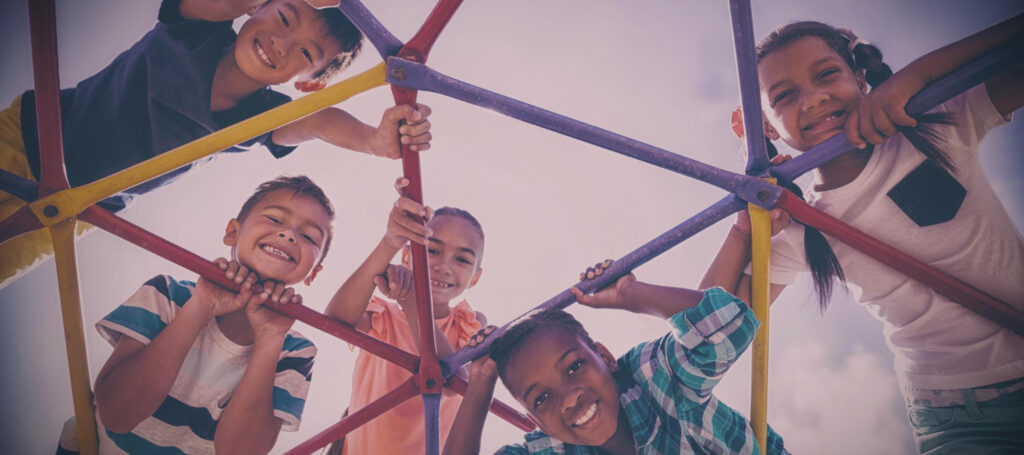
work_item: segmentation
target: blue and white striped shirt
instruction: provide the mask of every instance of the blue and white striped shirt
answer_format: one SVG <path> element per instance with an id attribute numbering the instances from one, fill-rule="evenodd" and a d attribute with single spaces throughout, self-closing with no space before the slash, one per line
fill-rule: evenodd
<path id="1" fill-rule="evenodd" d="M 213 318 L 202 330 L 191 347 L 167 396 L 153 415 L 140 422 L 129 434 L 118 434 L 101 430 L 101 453 L 156 454 L 214 454 L 213 440 L 218 421 L 240 381 L 251 357 L 252 346 L 240 346 L 226 338 Z M 157 276 L 146 283 L 131 297 L 96 324 L 101 336 L 114 346 L 123 335 L 147 345 L 167 326 L 190 298 L 195 284 L 188 282 L 179 282 L 168 276 Z M 282 429 L 286 431 L 298 430 L 310 381 L 316 348 L 313 343 L 293 330 L 286 337 L 277 364 L 273 392 L 274 415 L 283 421 Z"/>

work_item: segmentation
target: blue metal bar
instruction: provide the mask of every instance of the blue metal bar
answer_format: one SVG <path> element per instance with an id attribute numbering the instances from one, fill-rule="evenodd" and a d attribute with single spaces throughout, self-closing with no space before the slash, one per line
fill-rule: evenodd
<path id="1" fill-rule="evenodd" d="M 12 173 L 4 169 L 0 169 L 0 189 L 17 197 L 26 202 L 30 202 L 35 201 L 38 197 L 38 193 L 39 183 Z"/>
<path id="2" fill-rule="evenodd" d="M 781 194 L 781 188 L 758 179 L 720 169 L 579 121 L 469 84 L 444 75 L 424 65 L 397 58 L 389 58 L 387 81 L 392 84 L 441 94 L 470 103 L 579 140 L 715 185 L 748 201 L 770 209 Z"/>
<path id="3" fill-rule="evenodd" d="M 376 49 L 383 59 L 396 55 L 403 45 L 403 43 L 386 29 L 359 0 L 341 0 L 339 8 L 359 29 L 367 38 Z"/>
<path id="4" fill-rule="evenodd" d="M 729 195 L 718 202 L 617 260 L 598 277 L 574 285 L 586 293 L 590 293 L 614 283 L 619 278 L 717 222 L 734 213 L 747 207 L 747 203 L 734 195 Z M 449 377 L 463 365 L 486 353 L 492 341 L 502 335 L 510 325 L 515 324 L 519 317 L 498 329 L 481 344 L 475 347 L 467 347 L 451 354 L 440 361 L 445 377 Z M 563 309 L 574 302 L 575 298 L 568 288 L 526 313 L 527 314 L 546 309 Z"/>
<path id="5" fill-rule="evenodd" d="M 732 20 L 733 38 L 739 77 L 744 131 L 746 142 L 747 158 L 746 175 L 759 175 L 770 166 L 765 143 L 760 96 L 751 9 L 749 0 L 730 0 L 730 11 Z"/>
<path id="6" fill-rule="evenodd" d="M 943 102 L 981 83 L 1003 70 L 1024 60 L 1024 35 L 999 46 L 983 56 L 969 63 L 926 87 L 910 99 L 905 108 L 907 113 L 912 116 L 926 112 Z M 771 168 L 769 172 L 784 182 L 790 182 L 809 171 L 854 148 L 847 140 L 844 131 L 781 165 Z"/>
<path id="7" fill-rule="evenodd" d="M 440 441 L 439 412 L 440 408 L 441 394 L 423 394 L 422 398 L 424 406 L 425 418 L 425 431 L 426 455 L 440 455 Z"/>

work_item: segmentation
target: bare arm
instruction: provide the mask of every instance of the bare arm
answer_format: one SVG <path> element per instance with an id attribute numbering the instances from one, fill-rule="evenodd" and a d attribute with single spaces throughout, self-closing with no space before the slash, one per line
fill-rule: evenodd
<path id="1" fill-rule="evenodd" d="M 364 261 L 342 285 L 331 299 L 325 311 L 327 315 L 366 332 L 369 328 L 369 322 L 365 315 L 365 311 L 375 287 L 374 278 L 386 272 L 391 259 L 400 248 L 391 243 L 385 236 Z"/>
<path id="2" fill-rule="evenodd" d="M 273 399 L 273 391 L 277 362 L 284 340 L 284 335 L 276 337 L 268 337 L 256 338 L 252 355 L 239 385 L 235 390 L 229 403 L 218 423 L 214 439 L 216 454 L 266 454 L 274 447 L 282 425 L 282 420 L 274 416 Z"/>
<path id="3" fill-rule="evenodd" d="M 211 22 L 219 22 L 233 20 L 245 14 L 252 9 L 262 5 L 267 0 L 182 0 L 180 8 L 180 13 L 185 19 L 206 21 Z"/>
<path id="4" fill-rule="evenodd" d="M 100 419 L 105 427 L 114 433 L 127 433 L 142 421 L 153 414 L 166 397 L 177 377 L 183 361 L 200 331 L 213 317 L 209 311 L 190 300 L 170 323 L 147 345 L 125 336 L 120 338 L 113 351 L 96 378 L 95 397 Z"/>
<path id="5" fill-rule="evenodd" d="M 365 124 L 350 114 L 340 109 L 332 107 L 320 111 L 275 130 L 272 134 L 272 139 L 276 144 L 288 146 L 315 139 L 343 148 L 372 155 L 393 158 L 400 158 L 400 144 L 409 144 L 412 151 L 423 151 L 429 149 L 431 136 L 429 119 L 430 108 L 424 105 L 417 105 L 416 109 L 404 104 L 386 109 L 378 127 Z"/>
<path id="6" fill-rule="evenodd" d="M 470 377 L 466 392 L 453 422 L 451 430 L 444 444 L 443 455 L 476 455 L 480 453 L 482 431 L 488 414 L 497 378 L 497 367 L 494 361 L 485 355 L 472 363 L 470 367 Z"/>
<path id="7" fill-rule="evenodd" d="M 717 286 L 721 287 L 746 303 L 750 304 L 751 296 L 751 276 L 744 273 L 744 269 L 751 259 L 751 250 L 750 235 L 735 227 L 728 233 L 718 253 L 709 267 L 699 285 L 700 289 L 706 289 Z M 778 296 L 785 289 L 785 285 L 775 284 L 770 284 L 770 302 L 774 302 Z"/>

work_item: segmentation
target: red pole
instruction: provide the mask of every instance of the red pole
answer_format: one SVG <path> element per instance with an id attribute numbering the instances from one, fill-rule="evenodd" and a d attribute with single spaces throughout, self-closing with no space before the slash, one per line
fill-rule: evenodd
<path id="1" fill-rule="evenodd" d="M 29 0 L 30 30 L 35 89 L 35 94 L 40 155 L 41 173 L 39 198 L 69 187 L 64 168 L 64 164 L 59 96 L 59 82 L 55 6 L 53 1 Z"/>
<path id="2" fill-rule="evenodd" d="M 1024 337 L 1024 313 L 1007 304 L 944 272 L 938 270 L 890 246 L 885 244 L 837 219 L 815 209 L 788 191 L 784 191 L 776 206 L 788 211 L 793 218 L 827 233 L 884 264 L 930 287 L 940 294 L 1019 335 Z"/>

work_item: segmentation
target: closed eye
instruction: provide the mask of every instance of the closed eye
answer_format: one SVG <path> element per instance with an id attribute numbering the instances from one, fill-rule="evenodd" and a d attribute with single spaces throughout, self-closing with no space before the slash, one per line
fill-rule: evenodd
<path id="1" fill-rule="evenodd" d="M 467 264 L 468 265 L 472 265 L 472 261 L 464 257 L 457 257 L 456 260 L 461 263 Z"/>
<path id="2" fill-rule="evenodd" d="M 304 56 L 311 65 L 313 63 L 313 59 L 312 54 L 306 49 L 301 47 L 301 51 Z"/>
<path id="3" fill-rule="evenodd" d="M 315 245 L 316 245 L 320 244 L 311 236 L 306 234 L 304 234 L 302 235 L 304 239 Z"/>
<path id="4" fill-rule="evenodd" d="M 286 17 L 285 16 L 281 11 L 277 11 L 280 19 L 282 23 L 286 28 L 290 28 L 290 24 Z"/>
<path id="5" fill-rule="evenodd" d="M 265 217 L 273 223 L 276 224 L 281 224 L 281 221 L 278 219 L 272 216 L 268 215 L 264 215 Z"/>
<path id="6" fill-rule="evenodd" d="M 775 96 L 772 100 L 771 104 L 773 106 L 784 100 L 792 94 L 795 90 L 789 89 L 781 92 Z"/>
<path id="7" fill-rule="evenodd" d="M 828 78 L 828 77 L 838 73 L 839 69 L 834 67 L 830 67 L 820 72 L 817 77 L 819 80 L 822 79 Z"/>

